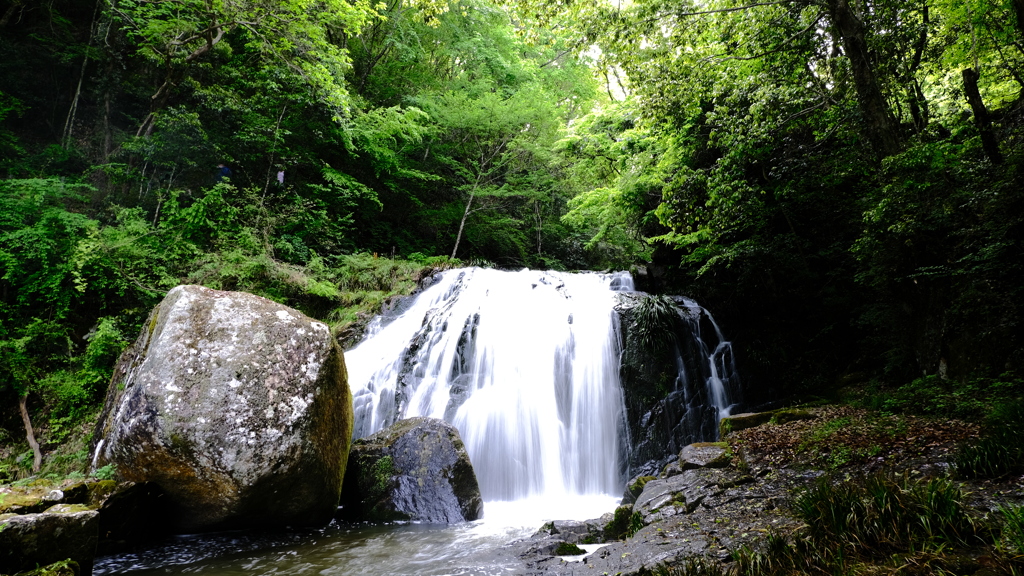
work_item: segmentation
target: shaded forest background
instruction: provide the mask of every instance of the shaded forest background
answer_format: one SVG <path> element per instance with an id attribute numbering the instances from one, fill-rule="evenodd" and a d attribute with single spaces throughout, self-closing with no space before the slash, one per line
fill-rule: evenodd
<path id="1" fill-rule="evenodd" d="M 165 291 L 182 282 L 253 292 L 288 304 L 327 322 L 342 337 L 390 296 L 410 291 L 422 269 L 469 264 L 562 269 L 633 269 L 642 290 L 688 294 L 710 309 L 737 347 L 751 404 L 853 384 L 886 389 L 1013 396 L 1021 393 L 1024 238 L 1024 3 L 1020 0 L 782 0 L 765 2 L 640 0 L 632 3 L 460 0 L 291 0 L 264 3 L 247 0 L 0 0 L 0 445 L 0 478 L 21 476 L 40 466 L 43 452 L 52 471 L 82 470 L 88 459 L 76 439 L 98 410 L 115 358 Z M 30 421 L 39 435 L 40 450 L 23 440 Z"/>

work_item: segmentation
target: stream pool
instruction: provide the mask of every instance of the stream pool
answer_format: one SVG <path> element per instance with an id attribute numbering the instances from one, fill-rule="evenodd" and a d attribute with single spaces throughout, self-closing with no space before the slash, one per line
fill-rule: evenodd
<path id="1" fill-rule="evenodd" d="M 614 510 L 619 497 L 602 496 L 576 496 L 486 503 L 484 520 L 449 526 L 413 524 L 357 527 L 333 524 L 323 529 L 271 533 L 239 532 L 178 536 L 137 552 L 98 558 L 93 571 L 97 576 L 130 574 L 134 576 L 178 574 L 198 574 L 210 576 L 405 575 L 413 576 L 470 575 L 476 576 L 513 574 L 523 566 L 515 556 L 500 553 L 504 544 L 528 536 L 549 520 L 562 519 L 586 520 Z"/>

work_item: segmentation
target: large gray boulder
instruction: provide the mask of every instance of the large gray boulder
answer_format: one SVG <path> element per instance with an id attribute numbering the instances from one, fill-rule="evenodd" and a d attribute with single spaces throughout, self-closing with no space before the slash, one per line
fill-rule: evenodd
<path id="1" fill-rule="evenodd" d="M 7 514 L 0 516 L 0 572 L 12 574 L 69 558 L 78 563 L 84 576 L 91 574 L 99 531 L 99 515 L 96 511 L 80 510 L 76 509 L 56 509 L 51 512 L 19 515 Z"/>
<path id="2" fill-rule="evenodd" d="M 406 520 L 430 523 L 453 523 L 475 520 L 483 515 L 483 503 L 475 473 L 457 429 L 442 420 L 429 418 L 414 418 L 400 421 L 388 428 L 353 443 L 342 496 L 343 506 L 342 514 L 346 520 L 381 522 Z"/>
<path id="3" fill-rule="evenodd" d="M 352 406 L 342 351 L 326 326 L 282 305 L 247 293 L 217 291 L 197 286 L 176 286 L 152 312 L 137 341 L 119 359 L 95 433 L 94 467 L 116 464 L 118 474 L 128 481 L 156 483 L 166 494 L 172 507 L 170 524 L 181 533 L 261 525 L 319 525 L 330 521 L 337 507 L 352 431 Z"/>

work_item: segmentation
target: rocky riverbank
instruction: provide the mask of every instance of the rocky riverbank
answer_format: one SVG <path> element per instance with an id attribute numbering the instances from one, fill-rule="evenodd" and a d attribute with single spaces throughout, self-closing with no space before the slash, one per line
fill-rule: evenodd
<path id="1" fill-rule="evenodd" d="M 954 446 L 977 436 L 978 427 L 960 422 L 882 415 L 845 406 L 826 406 L 799 411 L 784 411 L 723 423 L 726 429 L 752 426 L 728 433 L 721 443 L 689 446 L 657 476 L 634 478 L 625 499 L 637 499 L 603 518 L 581 523 L 550 523 L 529 538 L 509 545 L 500 553 L 519 558 L 522 568 L 516 574 L 605 574 L 696 573 L 719 574 L 729 570 L 746 574 L 787 574 L 787 570 L 750 569 L 750 560 L 773 542 L 806 542 L 811 530 L 793 505 L 801 496 L 824 482 L 831 486 L 854 487 L 879 477 L 894 478 L 892 485 L 910 492 L 936 478 L 940 487 L 948 474 Z M 909 573 L 932 574 L 936 566 L 956 564 L 959 574 L 1011 574 L 1021 569 L 1019 555 L 999 541 L 1000 507 L 1024 505 L 1024 477 L 1007 477 L 996 480 L 951 481 L 950 493 L 959 494 L 965 520 L 978 532 L 946 547 L 932 547 L 922 539 L 920 551 L 887 550 L 880 558 L 868 557 L 850 560 L 867 572 L 883 574 Z M 605 543 L 591 553 L 573 549 L 577 544 Z M 899 570 L 907 561 L 920 563 L 920 571 Z M 616 539 L 616 532 L 625 529 L 625 537 Z"/>
<path id="2" fill-rule="evenodd" d="M 820 527 L 810 525 L 796 502 L 823 483 L 855 492 L 875 478 L 896 479 L 887 486 L 907 495 L 936 487 L 956 496 L 956 510 L 966 533 L 940 542 L 925 535 L 908 547 L 889 542 L 872 554 L 852 548 L 843 573 L 898 574 L 936 574 L 941 572 L 985 576 L 1020 573 L 1020 560 L 1004 537 L 1002 507 L 1024 506 L 1024 478 L 1010 475 L 988 480 L 948 480 L 957 444 L 976 441 L 980 427 L 954 420 L 883 414 L 844 406 L 821 406 L 738 417 L 727 421 L 723 442 L 690 445 L 655 475 L 632 479 L 622 507 L 587 522 L 555 521 L 538 528 L 534 535 L 494 549 L 495 564 L 522 575 L 559 574 L 783 574 L 820 572 L 820 559 L 808 558 L 804 569 L 751 569 L 752 558 L 801 546 L 805 555 L 815 551 L 811 538 Z M 10 488 L 5 502 L 14 503 L 18 498 Z M 49 490 L 35 489 L 40 503 Z M 19 513 L 35 512 L 24 507 Z"/>

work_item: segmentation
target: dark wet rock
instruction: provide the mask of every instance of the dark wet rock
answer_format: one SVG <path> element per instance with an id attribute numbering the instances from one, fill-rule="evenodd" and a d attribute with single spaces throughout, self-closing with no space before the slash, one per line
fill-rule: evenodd
<path id="1" fill-rule="evenodd" d="M 78 481 L 68 485 L 63 488 L 63 503 L 78 504 L 83 504 L 89 501 L 90 491 L 90 486 L 98 481 Z"/>
<path id="2" fill-rule="evenodd" d="M 108 494 L 98 493 L 101 498 L 98 502 L 100 515 L 98 554 L 105 555 L 133 548 L 138 545 L 154 541 L 172 533 L 172 527 L 169 523 L 159 520 L 170 516 L 174 511 L 174 507 L 165 492 L 158 485 L 151 483 L 138 484 L 129 482 L 116 486 Z"/>
<path id="3" fill-rule="evenodd" d="M 620 319 L 623 347 L 620 377 L 625 399 L 626 420 L 631 440 L 628 462 L 630 475 L 658 475 L 683 447 L 693 442 L 715 440 L 718 433 L 718 412 L 709 396 L 707 384 L 713 373 L 723 382 L 733 402 L 738 400 L 738 378 L 731 368 L 731 349 L 727 342 L 717 342 L 718 331 L 704 310 L 681 297 L 652 296 L 639 293 L 620 293 L 615 309 Z M 713 369 L 708 361 L 708 351 L 717 349 L 721 343 L 721 355 L 728 356 L 727 369 Z M 640 334 L 660 334 L 660 339 L 652 346 L 648 339 Z"/>
<path id="4" fill-rule="evenodd" d="M 342 518 L 348 521 L 363 521 L 382 522 L 406 520 L 434 523 L 454 523 L 478 519 L 482 516 L 483 504 L 478 483 L 467 452 L 457 430 L 442 420 L 427 418 L 413 418 L 400 421 L 385 430 L 354 442 L 342 494 Z"/>
<path id="5" fill-rule="evenodd" d="M 342 351 L 326 326 L 280 304 L 245 293 L 216 291 L 197 286 L 178 286 L 155 308 L 137 341 L 119 359 L 96 430 L 95 465 L 117 464 L 118 474 L 128 481 L 156 483 L 166 494 L 174 509 L 167 522 L 178 531 L 190 532 L 260 525 L 323 525 L 333 517 L 338 501 L 352 427 L 352 410 Z"/>
<path id="6" fill-rule="evenodd" d="M 30 570 L 69 558 L 80 565 L 82 575 L 91 574 L 98 536 L 99 514 L 95 511 L 81 511 L 70 513 L 44 513 L 12 515 L 0 521 L 0 565 L 7 574 Z"/>

